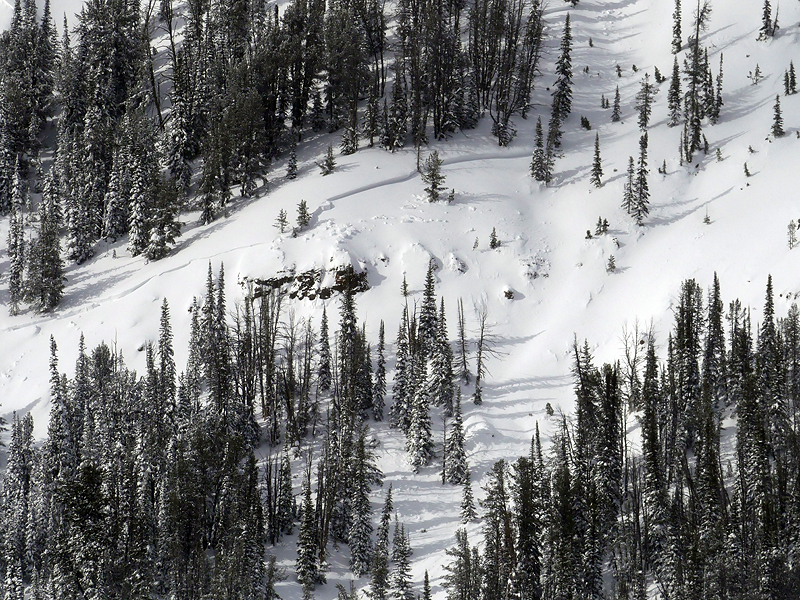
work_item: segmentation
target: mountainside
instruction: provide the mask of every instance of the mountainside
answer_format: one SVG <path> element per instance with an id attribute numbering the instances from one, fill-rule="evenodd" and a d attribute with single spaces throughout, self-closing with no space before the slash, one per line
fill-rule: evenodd
<path id="1" fill-rule="evenodd" d="M 478 499 L 494 462 L 527 454 L 537 422 L 546 450 L 562 425 L 557 412 L 574 413 L 573 342 L 587 340 L 597 365 L 621 358 L 626 333 L 644 345 L 647 329 L 655 332 L 657 356 L 665 360 L 682 281 L 692 278 L 706 291 L 718 274 L 725 304 L 737 298 L 752 311 L 753 328 L 761 322 L 767 276 L 773 276 L 776 315 L 782 317 L 800 294 L 799 250 L 787 247 L 787 225 L 800 220 L 796 196 L 800 181 L 800 95 L 784 95 L 783 76 L 792 60 L 800 64 L 800 5 L 789 3 L 780 6 L 780 29 L 768 41 L 758 41 L 762 5 L 752 0 L 717 2 L 702 38 L 715 79 L 722 59 L 724 75 L 719 123 L 702 125 L 709 151 L 696 151 L 688 165 L 678 157 L 683 127 L 669 127 L 668 96 L 672 66 L 672 4 L 654 0 L 581 0 L 576 6 L 554 1 L 544 10 L 545 44 L 527 118 L 513 117 L 517 135 L 506 148 L 498 145 L 487 116 L 476 127 L 422 147 L 422 161 L 435 149 L 443 160 L 444 196 L 454 189 L 452 202 L 428 203 L 417 167 L 418 153 L 411 144 L 392 153 L 376 147 L 337 157 L 334 173 L 323 177 L 318 167 L 329 144 L 338 147 L 340 134 L 310 133 L 297 148 L 298 177 L 286 179 L 286 154 L 272 163 L 253 198 L 233 197 L 224 216 L 201 226 L 199 209 L 182 213 L 182 235 L 166 257 L 151 261 L 129 254 L 126 239 L 96 242 L 94 258 L 67 267 L 64 300 L 50 313 L 0 311 L 0 411 L 9 422 L 14 411 L 33 415 L 36 440 L 44 439 L 51 409 L 48 364 L 50 336 L 58 342 L 60 368 L 72 377 L 81 334 L 90 348 L 105 340 L 123 355 L 129 368 L 146 373 L 146 342 L 158 339 L 160 303 L 166 298 L 171 309 L 176 363 L 181 371 L 188 358 L 192 301 L 204 297 L 206 271 L 224 266 L 228 307 L 240 304 L 253 281 L 323 269 L 322 287 L 332 284 L 334 269 L 350 265 L 365 274 L 370 289 L 355 295 L 358 318 L 374 344 L 381 319 L 385 322 L 390 389 L 395 359 L 395 341 L 405 301 L 411 307 L 421 304 L 428 263 L 434 264 L 436 292 L 446 304 L 451 341 L 456 339 L 456 305 L 463 300 L 473 363 L 479 312 L 485 307 L 495 354 L 488 357 L 482 406 L 469 401 L 474 386 L 463 386 L 464 430 L 473 486 Z M 394 504 L 414 547 L 410 571 L 418 592 L 427 569 L 435 599 L 445 599 L 444 570 L 460 519 L 461 487 L 441 484 L 439 458 L 414 473 L 407 459 L 403 434 L 385 423 L 371 423 L 378 465 L 393 486 Z M 573 102 L 551 182 L 546 186 L 530 177 L 537 116 L 548 122 L 561 34 L 567 13 L 572 23 Z M 646 72 L 653 81 L 655 67 L 667 78 L 657 86 L 648 133 L 650 209 L 641 226 L 621 207 L 629 156 L 638 159 L 640 134 L 635 97 Z M 324 306 L 332 323 L 338 322 L 339 294 L 328 297 L 286 299 L 284 309 L 318 327 Z M 328 585 L 316 587 L 317 599 L 335 598 L 335 583 L 349 581 L 347 546 L 343 545 L 329 554 Z M 734 419 L 722 421 L 722 463 L 735 462 Z M 293 569 L 297 537 L 288 535 L 274 550 L 280 565 Z M 601 188 L 590 183 L 595 134 L 599 134 L 603 174 Z M 8 304 L 9 256 L 0 252 L 0 304 Z M 277 587 L 283 600 L 301 599 L 302 591 L 292 576 Z M 311 217 L 307 227 L 291 234 L 300 200 L 306 200 Z M 619 85 L 621 122 L 611 122 L 612 109 L 601 108 L 601 95 L 612 100 Z M 776 94 L 780 96 L 785 136 L 771 135 Z M 626 415 L 632 450 L 641 447 L 636 415 Z M 442 420 L 437 412 L 432 420 L 437 453 L 441 454 Z M 387 486 L 371 492 L 372 509 L 377 516 Z M 301 458 L 294 468 L 294 491 L 301 503 Z M 278 451 L 263 443 L 255 451 L 260 462 Z M 283 209 L 291 223 L 284 234 L 274 224 Z M 481 522 L 466 526 L 474 542 L 480 538 Z M 2 218 L 0 238 L 6 240 L 10 221 Z M 608 221 L 607 232 L 596 232 L 598 219 Z M 168 43 L 162 35 L 154 43 L 161 53 Z M 764 77 L 755 85 L 751 77 L 757 66 Z M 488 248 L 493 228 L 501 245 Z M 683 6 L 687 30 L 693 7 Z M 400 293 L 405 277 L 410 292 L 406 300 Z M 587 117 L 592 129 L 581 128 L 580 117 Z"/>

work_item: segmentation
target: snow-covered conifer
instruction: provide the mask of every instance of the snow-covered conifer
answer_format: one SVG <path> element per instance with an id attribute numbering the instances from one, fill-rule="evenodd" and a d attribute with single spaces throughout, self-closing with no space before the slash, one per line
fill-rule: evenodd
<path id="1" fill-rule="evenodd" d="M 591 183 L 598 188 L 602 186 L 602 175 L 603 177 L 602 162 L 600 152 L 600 147 L 599 132 L 596 133 L 593 161 L 590 178 L 590 183 Z"/>
<path id="2" fill-rule="evenodd" d="M 621 105 L 620 100 L 619 85 L 616 88 L 613 104 L 612 114 L 611 118 L 612 122 L 617 122 L 621 121 Z"/>
<path id="3" fill-rule="evenodd" d="M 463 484 L 466 482 L 468 469 L 464 444 L 464 438 L 462 414 L 461 409 L 461 391 L 459 385 L 456 389 L 456 394 L 453 405 L 453 417 L 450 426 L 450 430 L 446 437 L 444 448 L 444 452 L 446 468 L 445 477 L 446 481 L 455 484 Z"/>
<path id="4" fill-rule="evenodd" d="M 461 507 L 460 512 L 461 522 L 465 524 L 475 520 L 477 517 L 477 512 L 475 507 L 475 503 L 471 485 L 471 474 L 468 466 L 467 465 L 466 473 L 466 477 L 463 483 Z"/>
<path id="5" fill-rule="evenodd" d="M 302 199 L 298 205 L 297 214 L 297 226 L 299 230 L 306 228 L 309 224 L 311 219 L 311 215 L 308 210 L 306 200 Z"/>
<path id="6" fill-rule="evenodd" d="M 317 523 L 311 489 L 310 470 L 309 466 L 303 479 L 303 498 L 300 527 L 297 542 L 298 550 L 295 570 L 299 581 L 305 590 L 310 590 L 321 581 L 317 556 Z"/>
<path id="7" fill-rule="evenodd" d="M 681 103 L 680 71 L 677 56 L 674 59 L 673 69 L 668 92 L 668 104 L 669 118 L 668 125 L 672 127 L 679 124 L 682 116 Z"/>
<path id="8" fill-rule="evenodd" d="M 649 213 L 649 198 L 648 173 L 647 156 L 648 136 L 646 132 L 640 137 L 640 152 L 633 189 L 634 203 L 632 213 L 638 225 L 642 225 L 644 219 Z"/>
<path id="9" fill-rule="evenodd" d="M 294 140 L 290 149 L 289 156 L 287 162 L 287 170 L 286 175 L 287 179 L 291 180 L 296 179 L 298 173 L 297 152 L 297 145 Z"/>
<path id="10" fill-rule="evenodd" d="M 675 0 L 675 6 L 673 14 L 672 50 L 672 53 L 676 55 L 680 52 L 682 48 L 681 25 L 681 0 Z"/>
<path id="11" fill-rule="evenodd" d="M 773 113 L 773 122 L 771 132 L 774 137 L 782 137 L 785 133 L 783 126 L 783 120 L 781 108 L 780 103 L 780 96 L 776 94 L 776 98 Z"/>
<path id="12" fill-rule="evenodd" d="M 325 305 L 323 308 L 323 312 L 320 325 L 320 333 L 318 345 L 317 383 L 319 392 L 327 392 L 331 389 L 332 381 L 332 374 L 331 353 L 329 337 L 328 319 Z"/>
<path id="13" fill-rule="evenodd" d="M 410 414 L 409 427 L 406 440 L 406 449 L 409 455 L 409 460 L 415 472 L 421 467 L 428 465 L 434 454 L 434 444 L 430 414 L 429 396 L 423 379 L 422 364 L 419 360 L 415 366 L 414 378 L 415 382 L 415 391 L 409 409 Z"/>
<path id="14" fill-rule="evenodd" d="M 637 91 L 635 109 L 639 112 L 638 123 L 640 130 L 646 131 L 652 111 L 652 106 L 657 89 L 655 85 L 650 82 L 649 73 L 646 73 L 641 83 L 640 91 Z"/>
<path id="15" fill-rule="evenodd" d="M 446 322 L 445 317 L 444 298 L 441 298 L 440 308 L 435 339 L 431 356 L 430 367 L 426 386 L 431 398 L 433 405 L 443 407 L 445 416 L 452 416 L 453 407 L 454 385 L 453 366 L 453 353 L 448 339 Z"/>
<path id="16" fill-rule="evenodd" d="M 429 202 L 437 202 L 444 187 L 445 177 L 441 172 L 443 161 L 439 156 L 438 151 L 435 150 L 426 158 L 421 176 L 423 182 L 428 185 L 424 188 Z"/>
<path id="17" fill-rule="evenodd" d="M 329 145 L 326 151 L 325 157 L 321 163 L 318 163 L 322 176 L 328 175 L 334 172 L 336 165 L 336 161 L 333 152 L 333 148 Z"/>
<path id="18" fill-rule="evenodd" d="M 423 299 L 420 308 L 417 332 L 418 336 L 417 338 L 421 345 L 422 351 L 425 358 L 430 357 L 435 349 L 437 333 L 437 306 L 435 292 L 435 286 L 434 265 L 433 258 L 428 262 L 423 293 Z"/>
<path id="19" fill-rule="evenodd" d="M 414 600 L 411 577 L 410 566 L 411 549 L 404 525 L 400 524 L 396 515 L 392 547 L 392 560 L 394 563 L 394 568 L 391 575 L 391 596 L 392 600 Z"/>
<path id="20" fill-rule="evenodd" d="M 377 351 L 377 359 L 372 391 L 373 407 L 373 418 L 377 421 L 382 421 L 384 416 L 384 410 L 385 404 L 384 397 L 386 393 L 386 387 L 385 332 L 384 321 L 381 319 L 379 330 L 379 337 Z"/>

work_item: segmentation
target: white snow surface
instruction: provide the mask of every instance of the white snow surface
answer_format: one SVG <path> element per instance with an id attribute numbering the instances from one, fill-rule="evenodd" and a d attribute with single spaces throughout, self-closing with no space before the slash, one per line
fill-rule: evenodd
<path id="1" fill-rule="evenodd" d="M 454 204 L 426 202 L 412 147 L 391 154 L 376 148 L 337 158 L 337 171 L 323 179 L 316 165 L 328 143 L 338 146 L 338 135 L 307 139 L 298 152 L 299 178 L 285 180 L 285 163 L 276 164 L 256 199 L 235 199 L 227 217 L 199 227 L 196 213 L 187 214 L 177 249 L 159 262 L 130 257 L 123 242 L 97 245 L 94 259 L 68 268 L 65 299 L 53 314 L 0 315 L 0 414 L 32 412 L 38 438 L 44 437 L 49 409 L 47 368 L 49 336 L 57 338 L 61 370 L 72 375 L 81 332 L 90 349 L 103 340 L 115 344 L 131 367 L 144 371 L 143 343 L 156 339 L 162 298 L 170 302 L 178 365 L 185 364 L 192 298 L 203 294 L 209 260 L 216 274 L 224 262 L 229 306 L 242 299 L 244 278 L 270 277 L 287 268 L 305 269 L 348 263 L 367 270 L 371 290 L 357 296 L 358 314 L 373 341 L 384 318 L 390 355 L 403 304 L 399 289 L 405 272 L 413 301 L 419 301 L 429 258 L 435 260 L 437 293 L 445 298 L 451 337 L 456 338 L 456 301 L 463 298 L 474 341 L 475 307 L 485 302 L 502 357 L 490 360 L 482 407 L 471 404 L 465 387 L 464 412 L 468 456 L 478 498 L 482 479 L 496 459 L 512 460 L 526 452 L 537 420 L 545 443 L 559 420 L 545 416 L 546 403 L 569 414 L 573 404 L 570 347 L 574 336 L 588 340 L 598 365 L 621 357 L 623 327 L 655 328 L 662 358 L 681 281 L 691 277 L 707 288 L 717 271 L 726 303 L 739 297 L 759 321 L 768 273 L 773 274 L 777 315 L 783 315 L 800 292 L 800 249 L 787 249 L 787 224 L 800 218 L 797 190 L 800 184 L 800 95 L 783 97 L 782 76 L 791 59 L 800 67 L 800 4 L 780 5 L 781 29 L 772 41 L 757 42 L 762 2 L 754 0 L 718 0 L 703 38 L 716 79 L 720 53 L 724 53 L 724 103 L 719 124 L 703 126 L 711 148 L 707 157 L 700 152 L 689 166 L 678 166 L 679 127 L 666 127 L 668 80 L 659 87 L 649 133 L 651 212 L 643 227 L 637 227 L 620 207 L 628 155 L 638 156 L 639 134 L 633 100 L 645 72 L 671 75 L 671 3 L 660 0 L 582 0 L 576 8 L 555 0 L 546 11 L 548 41 L 541 77 L 537 78 L 530 117 L 514 120 L 519 133 L 508 148 L 497 147 L 485 117 L 479 128 L 430 145 L 443 157 L 447 188 L 455 188 Z M 394 487 L 394 504 L 411 537 L 414 579 L 420 592 L 424 569 L 429 571 L 435 598 L 443 599 L 443 564 L 459 523 L 460 487 L 441 485 L 436 463 L 415 475 L 406 461 L 402 433 L 374 423 L 380 467 Z M 545 188 L 531 179 L 528 172 L 537 114 L 547 123 L 554 63 L 566 13 L 570 11 L 573 30 L 574 102 L 553 184 Z M 293 219 L 300 199 L 308 201 L 312 224 L 295 239 L 273 226 L 281 208 Z M 328 584 L 317 588 L 316 597 L 325 600 L 336 597 L 335 582 L 349 580 L 346 546 L 332 552 Z M 597 190 L 588 183 L 595 133 L 600 133 L 605 185 Z M 787 136 L 776 140 L 769 135 L 775 96 L 780 93 Z M 618 84 L 622 98 L 623 123 L 610 123 L 611 110 L 600 109 L 600 94 L 612 99 Z M 319 322 L 323 300 L 291 302 L 297 315 Z M 276 551 L 283 566 L 293 568 L 296 540 L 289 536 Z M 8 255 L 0 250 L 0 303 L 8 303 Z M 585 240 L 600 215 L 610 222 L 609 234 Z M 302 597 L 292 576 L 278 590 L 286 600 Z M 487 238 L 495 226 L 503 246 L 489 251 Z M 766 78 L 755 86 L 746 76 L 758 64 Z M 339 306 L 334 297 L 326 301 L 334 330 Z M 76 9 L 70 2 L 56 0 L 53 14 Z M 685 3 L 683 29 L 688 31 L 693 3 Z M 433 420 L 440 451 L 442 424 L 437 412 Z M 373 510 L 379 511 L 385 491 L 373 493 Z M 606 262 L 613 253 L 618 270 L 607 274 Z M 581 114 L 591 120 L 592 131 L 580 129 Z M 467 527 L 476 542 L 480 522 Z M 667 175 L 655 172 L 666 159 Z M 0 234 L 5 240 L 8 224 L 3 219 Z M 753 177 L 743 175 L 745 160 Z"/>

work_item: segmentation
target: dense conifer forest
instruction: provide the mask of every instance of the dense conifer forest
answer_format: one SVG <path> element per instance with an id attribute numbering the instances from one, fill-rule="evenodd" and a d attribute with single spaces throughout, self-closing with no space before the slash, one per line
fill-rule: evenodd
<path id="1" fill-rule="evenodd" d="M 60 363 L 57 336 L 49 339 L 49 414 L 44 439 L 35 438 L 33 415 L 16 411 L 8 424 L 0 508 L 0 588 L 3 600 L 200 599 L 278 600 L 288 589 L 295 597 L 390 600 L 531 600 L 793 600 L 800 591 L 800 308 L 777 314 L 771 275 L 756 319 L 740 300 L 724 302 L 719 281 L 677 280 L 671 327 L 666 333 L 638 324 L 625 330 L 619 359 L 600 364 L 577 322 L 569 354 L 575 406 L 566 412 L 548 407 L 549 443 L 542 444 L 538 423 L 517 453 L 496 462 L 474 490 L 464 419 L 494 397 L 484 389 L 493 363 L 506 360 L 485 302 L 466 312 L 463 299 L 436 293 L 438 261 L 430 259 L 421 292 L 412 298 L 404 275 L 394 314 L 361 319 L 352 264 L 315 317 L 301 316 L 285 287 L 245 283 L 242 302 L 228 303 L 224 265 L 209 262 L 205 289 L 186 313 L 172 315 L 168 297 L 161 302 L 157 339 L 143 343 L 145 370 L 136 373 L 114 342 L 80 341 L 74 366 Z M 337 162 L 367 146 L 394 153 L 413 147 L 426 203 L 455 204 L 439 151 L 431 146 L 488 124 L 494 145 L 505 149 L 517 143 L 519 122 L 536 122 L 526 179 L 545 188 L 553 184 L 566 153 L 564 137 L 582 109 L 573 97 L 579 71 L 573 65 L 576 0 L 563 19 L 548 21 L 543 0 L 293 0 L 279 5 L 261 0 L 87 0 L 80 13 L 57 29 L 51 1 L 16 0 L 10 28 L 0 36 L 0 214 L 8 223 L 4 277 L 10 316 L 55 312 L 69 292 L 68 268 L 95 259 L 105 244 L 124 240 L 129 255 L 155 262 L 177 253 L 188 213 L 204 225 L 223 220 L 248 199 L 266 194 L 274 181 L 299 178 L 298 152 L 324 139 L 319 175 L 337 173 Z M 667 160 L 651 150 L 654 127 L 676 128 L 675 159 L 682 168 L 723 153 L 705 135 L 724 115 L 722 53 L 705 42 L 713 7 L 705 0 L 686 13 L 675 0 L 670 76 L 638 71 L 635 98 L 624 106 L 617 83 L 597 100 L 610 124 L 635 117 L 638 145 L 617 176 L 603 165 L 604 136 L 590 130 L 593 151 L 585 179 L 597 191 L 615 178 L 623 182 L 619 205 L 638 231 L 651 221 L 652 161 L 666 178 Z M 402 436 L 410 478 L 432 469 L 463 498 L 458 514 L 446 514 L 454 535 L 437 585 L 412 573 L 414 537 L 377 459 L 388 435 Z M 797 91 L 794 63 L 789 61 L 771 112 L 770 142 L 787 135 L 782 107 Z M 281 207 L 273 228 L 294 238 L 314 225 L 315 212 L 299 197 L 296 218 Z M 780 32 L 777 10 L 764 0 L 757 42 L 768 43 Z M 346 549 L 351 587 L 327 584 L 331 558 Z M 600 216 L 585 240 L 614 239 L 617 225 Z M 489 222 L 481 244 L 496 252 L 510 242 Z M 185 364 L 177 362 L 172 327 L 190 332 Z M 532 92 L 545 87 L 549 105 L 533 107 Z M 668 120 L 654 123 L 653 105 L 667 103 Z M 602 258 L 609 277 L 618 270 L 614 253 Z M 797 243 L 794 219 L 788 229 L 789 250 Z M 619 63 L 607 75 L 623 78 Z M 581 114 L 581 130 L 594 125 Z"/>
<path id="2" fill-rule="evenodd" d="M 51 338 L 51 409 L 46 440 L 34 444 L 32 417 L 13 418 L 3 491 L 3 583 L 7 598 L 161 597 L 182 598 L 276 598 L 275 583 L 295 577 L 308 597 L 325 581 L 326 557 L 332 544 L 348 544 L 352 574 L 368 585 L 369 598 L 413 598 L 421 582 L 411 580 L 408 565 L 412 543 L 392 507 L 392 487 L 375 464 L 372 425 L 386 418 L 405 435 L 409 463 L 414 470 L 436 464 L 443 485 L 463 486 L 462 514 L 449 515 L 455 525 L 481 519 L 482 545 L 471 545 L 466 530 L 457 530 L 444 583 L 448 599 L 631 598 L 793 598 L 800 583 L 797 555 L 800 548 L 800 310 L 794 303 L 786 316 L 775 315 L 772 280 L 768 280 L 762 322 L 756 324 L 738 300 L 725 305 L 716 278 L 706 294 L 694 279 L 681 283 L 672 331 L 661 341 L 650 331 L 630 331 L 623 356 L 612 364 L 596 365 L 587 342 L 573 342 L 574 415 L 557 415 L 560 425 L 549 449 L 543 448 L 537 427 L 519 457 L 498 461 L 490 471 L 481 503 L 475 501 L 464 446 L 463 413 L 482 401 L 480 378 L 491 350 L 490 337 L 481 338 L 474 352 L 454 351 L 447 334 L 444 298 L 437 301 L 431 269 L 420 308 L 403 307 L 390 395 L 387 388 L 384 324 L 376 341 L 366 339 L 353 292 L 347 289 L 338 302 L 338 325 L 294 321 L 279 291 L 249 298 L 228 317 L 223 268 L 215 279 L 210 264 L 206 294 L 191 310 L 189 362 L 181 369 L 175 364 L 169 304 L 162 304 L 158 341 L 146 345 L 147 371 L 142 376 L 126 368 L 124 357 L 104 342 L 90 351 L 82 341 L 72 379 L 60 371 L 56 341 Z M 279 569 L 270 549 L 297 530 L 295 568 Z M 382 485 L 386 490 L 383 510 L 374 516 L 369 493 Z M 446 419 L 444 444 L 432 438 L 432 418 Z M 628 438 L 632 412 L 641 429 L 641 450 Z M 253 451 L 264 440 L 275 451 L 259 466 Z M 293 492 L 292 469 L 302 469 L 300 497 Z M 458 331 L 464 331 L 462 310 L 458 311 Z M 344 589 L 339 597 L 361 597 Z"/>

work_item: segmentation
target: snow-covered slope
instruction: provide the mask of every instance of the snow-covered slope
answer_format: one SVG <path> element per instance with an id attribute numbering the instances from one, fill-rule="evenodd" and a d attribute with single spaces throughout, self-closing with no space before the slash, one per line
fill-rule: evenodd
<path id="1" fill-rule="evenodd" d="M 775 95 L 783 92 L 782 77 L 791 59 L 800 66 L 800 5 L 781 5 L 782 30 L 769 42 L 756 42 L 762 4 L 753 0 L 728 0 L 715 6 L 704 40 L 713 66 L 724 52 L 724 104 L 719 125 L 704 128 L 711 150 L 683 168 L 677 163 L 680 127 L 667 128 L 667 82 L 660 86 L 650 129 L 651 214 L 640 228 L 619 208 L 628 156 L 639 153 L 634 98 L 644 72 L 671 73 L 671 3 L 655 0 L 582 0 L 576 8 L 557 0 L 547 11 L 549 38 L 544 67 L 532 99 L 535 109 L 526 121 L 517 118 L 518 135 L 509 148 L 497 148 L 486 118 L 478 129 L 432 145 L 443 156 L 447 187 L 456 189 L 454 204 L 429 204 L 424 198 L 413 148 L 392 155 L 376 148 L 339 158 L 335 173 L 323 178 L 315 164 L 332 138 L 321 135 L 299 149 L 300 176 L 286 181 L 282 164 L 274 165 L 268 188 L 255 199 L 235 201 L 228 216 L 207 226 L 196 226 L 197 214 L 189 214 L 177 250 L 154 264 L 128 255 L 124 243 L 97 245 L 95 259 L 69 268 L 65 300 L 54 314 L 10 316 L 0 310 L 0 412 L 32 411 L 38 437 L 45 435 L 48 410 L 47 360 L 50 335 L 58 340 L 61 369 L 71 372 L 81 332 L 90 348 L 103 340 L 115 343 L 133 367 L 144 370 L 143 342 L 156 337 L 161 299 L 170 300 L 179 365 L 185 361 L 191 299 L 202 294 L 209 260 L 216 272 L 224 261 L 229 303 L 242 298 L 244 278 L 266 278 L 280 271 L 351 263 L 366 269 L 372 289 L 357 297 L 359 315 L 375 340 L 380 319 L 385 319 L 388 338 L 396 332 L 403 302 L 399 289 L 405 273 L 414 299 L 419 299 L 429 258 L 437 264 L 437 293 L 444 296 L 454 338 L 456 300 L 463 297 L 469 326 L 475 323 L 472 307 L 486 304 L 502 356 L 490 362 L 482 406 L 464 405 L 468 453 L 478 496 L 481 478 L 494 461 L 524 454 L 537 420 L 546 438 L 555 424 L 543 411 L 547 402 L 568 412 L 573 404 L 569 348 L 574 335 L 588 339 L 599 363 L 619 357 L 623 327 L 653 325 L 662 345 L 671 326 L 671 307 L 682 279 L 691 278 L 708 287 L 716 270 L 726 301 L 739 297 L 758 321 L 768 272 L 773 274 L 778 315 L 800 294 L 800 250 L 786 247 L 788 221 L 800 218 L 796 194 L 800 180 L 800 96 L 781 97 L 787 135 L 776 140 L 769 137 Z M 380 426 L 380 465 L 395 491 L 395 506 L 411 534 L 416 582 L 428 568 L 436 597 L 442 597 L 442 565 L 458 521 L 460 489 L 440 486 L 436 465 L 414 475 L 405 461 L 401 433 Z M 552 71 L 564 17 L 569 10 L 573 26 L 574 108 L 565 128 L 564 157 L 557 161 L 555 181 L 548 187 L 539 186 L 528 174 L 536 116 L 548 117 Z M 272 226 L 281 208 L 293 218 L 299 200 L 306 199 L 313 216 L 310 226 L 295 239 Z M 605 178 L 601 189 L 590 186 L 589 175 L 595 132 L 600 133 Z M 618 84 L 622 95 L 623 123 L 611 123 L 611 111 L 600 109 L 600 94 L 612 98 Z M 296 300 L 291 308 L 318 323 L 324 301 Z M 346 557 L 333 556 L 331 582 L 346 577 Z M 600 216 L 610 221 L 609 234 L 586 240 Z M 758 64 L 766 78 L 755 86 L 746 76 Z M 503 245 L 489 251 L 488 237 L 494 226 Z M 280 593 L 288 600 L 301 595 L 288 581 Z M 317 592 L 318 599 L 336 596 L 330 584 Z M 0 283 L 0 303 L 8 300 L 6 277 Z M 613 253 L 618 270 L 606 273 L 607 259 Z M 579 128 L 581 114 L 591 120 L 592 131 Z M 289 562 L 295 549 L 290 539 L 282 556 Z M 0 253 L 0 271 L 7 273 L 8 258 Z M 337 301 L 325 300 L 335 315 Z M 666 161 L 666 176 L 655 172 Z M 744 177 L 745 160 L 753 177 Z M 376 509 L 383 492 L 375 492 Z"/>

